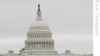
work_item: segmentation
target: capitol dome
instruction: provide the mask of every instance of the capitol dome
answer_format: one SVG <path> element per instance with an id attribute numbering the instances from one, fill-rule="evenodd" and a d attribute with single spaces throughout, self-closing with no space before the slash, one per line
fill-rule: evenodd
<path id="1" fill-rule="evenodd" d="M 34 21 L 33 22 L 30 27 L 30 30 L 49 30 L 49 27 L 47 23 L 43 20 L 41 16 L 40 5 L 38 7 L 37 15 L 37 19 Z"/>
<path id="2" fill-rule="evenodd" d="M 40 4 L 38 4 L 37 18 L 36 19 L 31 25 L 28 32 L 27 33 L 27 40 L 25 40 L 25 53 L 31 53 L 29 52 L 36 53 L 36 52 L 39 53 L 39 55 L 41 50 L 46 52 L 45 53 L 46 55 L 47 52 L 52 53 L 50 52 L 54 53 L 56 51 L 52 52 L 54 49 L 54 40 L 52 38 L 52 33 L 49 28 L 48 24 L 42 19 L 41 14 L 40 8 Z M 33 52 L 34 50 L 35 52 Z"/>

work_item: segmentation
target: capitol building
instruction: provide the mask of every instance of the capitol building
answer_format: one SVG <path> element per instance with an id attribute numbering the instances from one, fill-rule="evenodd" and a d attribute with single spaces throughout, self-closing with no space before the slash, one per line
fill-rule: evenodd
<path id="1" fill-rule="evenodd" d="M 7 54 L 0 54 L 0 56 L 94 56 L 91 54 L 86 54 L 88 55 L 84 54 L 85 55 L 81 54 L 77 54 L 73 53 L 69 50 L 65 50 L 65 52 L 63 53 L 58 53 L 55 49 L 54 44 L 55 46 L 55 42 L 52 38 L 52 33 L 47 23 L 47 21 L 46 23 L 44 19 L 43 21 L 42 14 L 40 8 L 40 4 L 38 4 L 37 17 L 35 20 L 31 25 L 27 33 L 27 39 L 25 41 L 25 47 L 24 47 L 20 50 L 18 54 L 15 53 L 11 50 L 9 50 Z"/>

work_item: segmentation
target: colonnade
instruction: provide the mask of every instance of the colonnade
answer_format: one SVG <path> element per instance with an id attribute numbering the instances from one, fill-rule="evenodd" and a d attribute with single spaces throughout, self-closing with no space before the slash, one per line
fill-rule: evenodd
<path id="1" fill-rule="evenodd" d="M 53 36 L 49 33 L 39 33 L 37 34 L 28 34 L 27 37 L 30 38 L 51 38 Z"/>
<path id="2" fill-rule="evenodd" d="M 42 49 L 53 49 L 54 47 L 53 48 L 54 42 L 29 42 L 31 43 L 26 43 L 26 49 L 31 49 L 29 50 L 33 49 L 35 50 Z"/>

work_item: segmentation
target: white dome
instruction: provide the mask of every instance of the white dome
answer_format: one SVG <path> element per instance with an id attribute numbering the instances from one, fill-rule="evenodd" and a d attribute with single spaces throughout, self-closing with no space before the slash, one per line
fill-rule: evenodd
<path id="1" fill-rule="evenodd" d="M 30 29 L 31 30 L 49 30 L 48 24 L 43 20 L 42 19 L 40 20 L 36 20 L 31 24 Z"/>
<path id="2" fill-rule="evenodd" d="M 43 20 L 41 16 L 40 5 L 38 7 L 37 15 L 37 19 L 31 24 L 30 29 L 31 30 L 36 30 L 34 31 L 41 30 L 49 30 L 48 24 Z"/>
<path id="3" fill-rule="evenodd" d="M 43 20 L 35 20 L 31 25 L 31 27 L 48 27 L 48 24 Z"/>

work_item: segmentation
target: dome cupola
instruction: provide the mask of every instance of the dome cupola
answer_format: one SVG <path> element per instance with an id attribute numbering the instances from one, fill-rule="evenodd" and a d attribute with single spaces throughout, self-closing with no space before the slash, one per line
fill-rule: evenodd
<path id="1" fill-rule="evenodd" d="M 43 20 L 41 15 L 40 4 L 38 4 L 38 6 L 37 17 L 33 23 L 31 24 L 30 29 L 31 30 L 49 30 L 48 24 Z"/>

